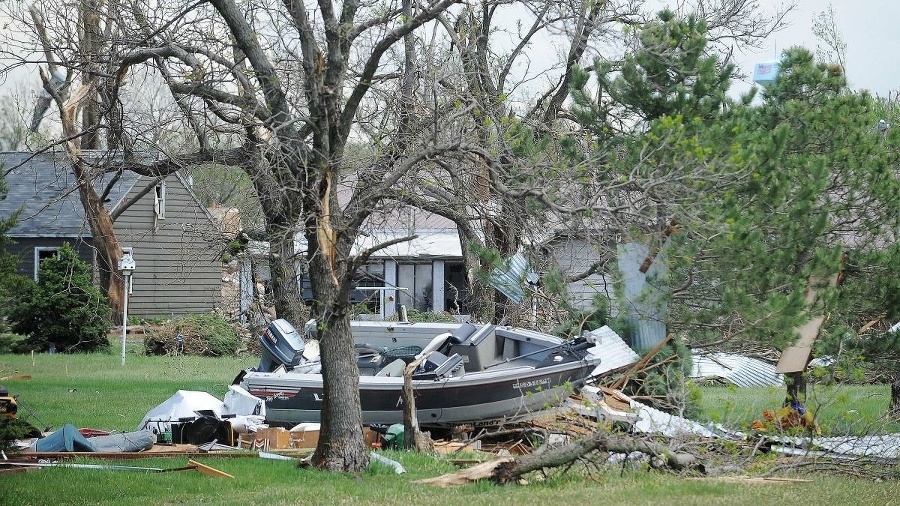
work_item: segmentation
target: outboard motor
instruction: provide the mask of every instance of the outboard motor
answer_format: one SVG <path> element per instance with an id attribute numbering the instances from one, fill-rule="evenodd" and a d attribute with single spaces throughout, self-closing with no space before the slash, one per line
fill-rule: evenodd
<path id="1" fill-rule="evenodd" d="M 272 372 L 282 364 L 289 370 L 297 366 L 301 361 L 305 345 L 303 340 L 294 327 L 285 319 L 278 319 L 271 322 L 267 328 L 259 338 L 262 350 L 260 363 L 257 370 L 261 372 Z"/>

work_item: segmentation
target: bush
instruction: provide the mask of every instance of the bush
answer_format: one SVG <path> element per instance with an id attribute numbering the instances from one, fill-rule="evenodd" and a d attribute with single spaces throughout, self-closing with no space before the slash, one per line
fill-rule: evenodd
<path id="1" fill-rule="evenodd" d="M 186 315 L 156 327 L 147 333 L 144 342 L 147 355 L 185 354 L 190 355 L 213 356 L 228 356 L 236 353 L 240 345 L 240 339 L 233 326 L 224 320 L 222 316 L 216 313 Z M 181 342 L 177 341 L 177 336 L 181 336 Z"/>
<path id="2" fill-rule="evenodd" d="M 30 350 L 27 345 L 27 338 L 24 336 L 10 333 L 0 332 L 0 354 L 13 354 L 28 353 Z"/>
<path id="3" fill-rule="evenodd" d="M 107 336 L 110 329 L 108 300 L 106 296 L 93 284 L 91 269 L 88 264 L 78 259 L 77 254 L 71 246 L 66 244 L 57 251 L 55 256 L 42 261 L 39 268 L 39 282 L 26 280 L 21 283 L 19 296 L 13 300 L 8 319 L 14 332 L 27 336 L 26 344 L 31 350 L 46 351 L 53 345 L 60 352 L 92 351 L 105 350 L 110 346 Z"/>

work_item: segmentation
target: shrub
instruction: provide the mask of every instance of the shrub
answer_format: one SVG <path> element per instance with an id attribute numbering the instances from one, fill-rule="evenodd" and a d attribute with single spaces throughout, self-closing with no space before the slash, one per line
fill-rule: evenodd
<path id="1" fill-rule="evenodd" d="M 24 336 L 10 333 L 0 332 L 0 354 L 7 354 L 28 353 L 30 350 L 27 345 L 27 338 Z"/>
<path id="2" fill-rule="evenodd" d="M 413 322 L 438 322 L 455 323 L 456 321 L 450 313 L 444 312 L 425 312 L 413 308 L 408 310 L 407 313 L 408 321 Z"/>
<path id="3" fill-rule="evenodd" d="M 8 319 L 14 332 L 27 336 L 27 345 L 31 350 L 47 351 L 53 344 L 58 351 L 67 352 L 107 350 L 110 345 L 107 336 L 110 329 L 108 299 L 92 282 L 91 268 L 88 264 L 78 259 L 76 251 L 66 243 L 57 251 L 55 256 L 42 261 L 39 268 L 39 282 L 26 280 L 21 283 L 19 296 L 13 300 Z"/>
<path id="4" fill-rule="evenodd" d="M 235 355 L 240 345 L 240 340 L 233 326 L 222 318 L 221 314 L 211 313 L 185 315 L 157 327 L 148 332 L 144 341 L 146 354 L 151 355 L 180 354 L 210 356 L 222 356 Z M 176 336 L 181 336 L 181 343 L 176 340 Z"/>

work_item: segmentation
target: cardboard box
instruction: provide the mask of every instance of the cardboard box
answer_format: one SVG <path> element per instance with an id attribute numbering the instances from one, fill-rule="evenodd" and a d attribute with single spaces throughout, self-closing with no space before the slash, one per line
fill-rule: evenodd
<path id="1" fill-rule="evenodd" d="M 247 433 L 239 435 L 238 444 L 242 448 L 267 451 L 273 449 L 285 449 L 290 448 L 291 436 L 289 432 L 283 428 L 278 427 L 276 428 L 266 428 L 258 430 L 256 433 Z"/>
<path id="2" fill-rule="evenodd" d="M 317 446 L 320 434 L 317 423 L 314 427 L 290 431 L 280 427 L 259 429 L 256 433 L 239 434 L 238 444 L 241 448 L 265 451 L 279 449 L 312 449 Z M 373 448 L 380 440 L 379 434 L 367 427 L 363 427 L 366 448 Z"/>
<path id="3" fill-rule="evenodd" d="M 293 431 L 290 432 L 290 448 L 306 448 L 310 449 L 315 448 L 318 443 L 319 435 L 319 429 L 305 429 L 307 430 Z"/>

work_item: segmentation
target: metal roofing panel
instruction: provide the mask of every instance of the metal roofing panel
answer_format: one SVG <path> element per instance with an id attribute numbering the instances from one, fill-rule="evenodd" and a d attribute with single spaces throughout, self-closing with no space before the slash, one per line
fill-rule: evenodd
<path id="1" fill-rule="evenodd" d="M 592 371 L 592 376 L 598 376 L 614 370 L 620 369 L 631 365 L 637 362 L 640 358 L 617 333 L 607 326 L 604 326 L 589 333 L 598 341 L 594 346 L 587 351 L 595 356 L 599 356 L 601 360 L 600 364 Z"/>
<path id="2" fill-rule="evenodd" d="M 625 303 L 623 309 L 628 320 L 634 327 L 633 347 L 637 349 L 650 349 L 666 338 L 666 321 L 667 308 L 665 300 L 665 293 L 667 289 L 664 284 L 667 272 L 663 251 L 658 252 L 655 260 L 650 265 L 646 273 L 640 272 L 640 268 L 651 253 L 650 247 L 644 244 L 634 242 L 618 245 L 617 251 L 619 271 L 621 271 Z"/>
<path id="3" fill-rule="evenodd" d="M 775 365 L 767 363 L 761 360 L 741 355 L 725 353 L 713 353 L 703 354 L 694 352 L 692 356 L 693 360 L 691 378 L 719 378 L 734 384 L 739 387 L 753 387 L 782 386 L 784 382 L 783 376 L 775 372 Z"/>

